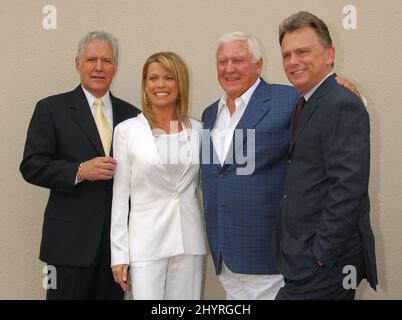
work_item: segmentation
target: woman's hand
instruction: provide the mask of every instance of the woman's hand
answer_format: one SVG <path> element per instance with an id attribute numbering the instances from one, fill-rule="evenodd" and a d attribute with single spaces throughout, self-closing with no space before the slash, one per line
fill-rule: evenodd
<path id="1" fill-rule="evenodd" d="M 119 284 L 123 291 L 126 292 L 128 289 L 127 281 L 127 277 L 128 265 L 126 264 L 122 264 L 118 265 L 112 266 L 112 271 L 114 279 L 115 282 Z"/>
<path id="2" fill-rule="evenodd" d="M 364 105 L 365 106 L 367 107 L 367 103 L 366 99 L 362 96 L 356 86 L 347 79 L 338 76 L 335 78 L 338 84 L 343 86 L 351 91 L 357 96 L 358 96 Z"/>

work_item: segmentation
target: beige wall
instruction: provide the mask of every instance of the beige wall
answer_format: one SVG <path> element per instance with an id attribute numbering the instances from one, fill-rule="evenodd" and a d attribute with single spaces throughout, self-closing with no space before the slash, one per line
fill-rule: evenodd
<path id="1" fill-rule="evenodd" d="M 86 32 L 96 29 L 104 29 L 117 36 L 121 45 L 120 67 L 112 88 L 116 95 L 138 106 L 140 101 L 140 70 L 145 59 L 155 51 L 172 50 L 181 55 L 189 65 L 191 72 L 191 114 L 199 119 L 203 109 L 222 94 L 216 79 L 214 57 L 216 42 L 220 35 L 228 31 L 242 30 L 250 32 L 260 40 L 264 48 L 265 64 L 263 75 L 269 82 L 288 83 L 282 69 L 277 36 L 277 26 L 283 18 L 296 11 L 307 10 L 317 14 L 328 23 L 337 49 L 336 72 L 349 78 L 357 85 L 368 100 L 372 131 L 372 155 L 370 191 L 372 203 L 372 222 L 375 235 L 380 284 L 376 294 L 365 284 L 359 288 L 358 297 L 365 299 L 402 299 L 401 208 L 402 180 L 401 149 L 402 120 L 400 116 L 402 93 L 400 80 L 402 44 L 400 40 L 402 23 L 402 2 L 398 0 L 371 1 L 313 0 L 248 0 L 155 0 L 151 1 L 133 0 L 74 0 L 70 1 L 56 0 L 1 0 L 0 23 L 1 63 L 0 94 L 0 125 L 1 129 L 0 148 L 1 174 L 0 187 L 1 201 L 0 228 L 0 299 L 42 299 L 45 293 L 41 288 L 43 263 L 38 260 L 38 255 L 43 213 L 48 191 L 25 183 L 19 174 L 18 167 L 21 160 L 27 126 L 37 100 L 49 95 L 70 90 L 79 83 L 73 64 L 78 39 Z M 205 297 L 211 299 L 224 298 L 209 259 L 205 288 Z M 350 3 L 357 7 L 357 30 L 345 30 L 342 25 L 342 8 Z M 57 9 L 57 29 L 48 31 L 42 29 L 43 7 L 52 3 Z"/>

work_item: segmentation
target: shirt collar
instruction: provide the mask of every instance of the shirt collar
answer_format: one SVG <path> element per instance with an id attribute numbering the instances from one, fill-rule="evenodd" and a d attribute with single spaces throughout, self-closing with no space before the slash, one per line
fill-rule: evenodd
<path id="1" fill-rule="evenodd" d="M 255 90 L 261 81 L 260 78 L 257 78 L 256 82 L 241 96 L 235 99 L 235 102 L 236 108 L 243 102 L 245 108 L 248 104 Z M 221 98 L 218 105 L 218 110 L 217 115 L 219 115 L 223 108 L 227 106 L 227 94 L 225 93 Z"/>
<path id="2" fill-rule="evenodd" d="M 102 101 L 106 111 L 111 105 L 111 102 L 110 93 L 108 90 L 105 95 L 100 98 Z M 96 97 L 94 96 L 87 90 L 81 85 L 82 88 L 87 99 L 88 103 L 91 108 L 94 104 Z"/>
<path id="3" fill-rule="evenodd" d="M 308 92 L 304 95 L 305 100 L 307 101 L 313 94 L 324 81 L 330 76 L 334 74 L 334 72 L 332 71 L 326 75 L 321 81 Z"/>

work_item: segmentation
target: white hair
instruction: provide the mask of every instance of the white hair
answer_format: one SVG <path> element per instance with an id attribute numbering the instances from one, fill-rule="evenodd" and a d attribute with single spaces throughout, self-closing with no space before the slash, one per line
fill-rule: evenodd
<path id="1" fill-rule="evenodd" d="M 224 43 L 228 43 L 236 41 L 246 41 L 248 45 L 248 49 L 252 57 L 252 62 L 255 63 L 262 57 L 261 50 L 260 46 L 256 38 L 245 32 L 240 31 L 237 31 L 233 32 L 227 33 L 221 36 L 218 42 L 218 51 L 220 46 Z"/>
<path id="2" fill-rule="evenodd" d="M 110 34 L 104 31 L 93 31 L 84 35 L 80 40 L 78 45 L 77 54 L 77 58 L 81 58 L 82 57 L 84 48 L 86 44 L 87 43 L 91 41 L 96 41 L 94 40 L 105 42 L 111 45 L 116 63 L 117 65 L 118 61 L 118 43 L 116 38 Z"/>

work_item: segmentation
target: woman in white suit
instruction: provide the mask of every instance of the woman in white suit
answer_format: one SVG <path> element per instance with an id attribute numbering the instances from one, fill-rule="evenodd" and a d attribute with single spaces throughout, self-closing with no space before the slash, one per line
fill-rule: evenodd
<path id="1" fill-rule="evenodd" d="M 111 259 L 114 278 L 125 292 L 127 288 L 127 273 L 129 269 L 132 285 L 134 299 L 200 299 L 203 263 L 203 257 L 206 253 L 204 230 L 199 204 L 196 194 L 199 178 L 199 157 L 201 130 L 202 126 L 198 121 L 188 118 L 189 77 L 186 65 L 178 55 L 170 52 L 160 52 L 149 57 L 143 66 L 142 99 L 143 113 L 136 117 L 122 122 L 115 128 L 113 146 L 113 151 L 117 166 L 114 177 L 111 230 Z"/>

